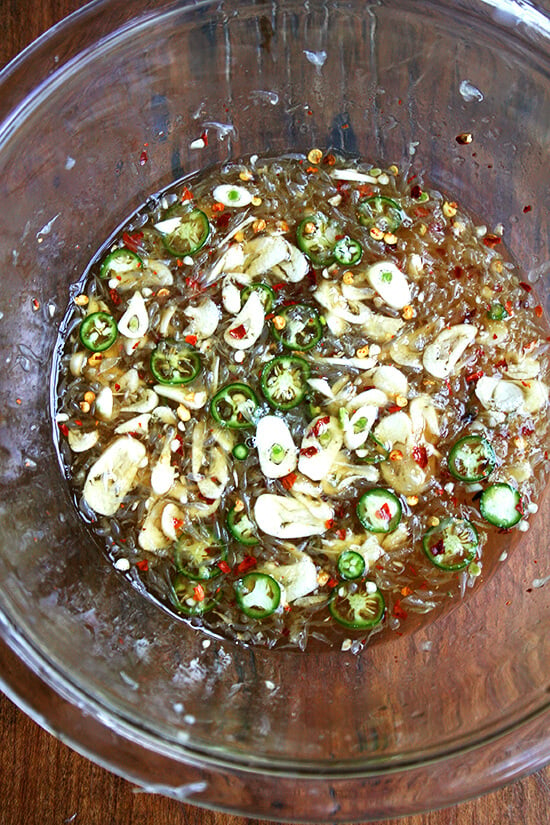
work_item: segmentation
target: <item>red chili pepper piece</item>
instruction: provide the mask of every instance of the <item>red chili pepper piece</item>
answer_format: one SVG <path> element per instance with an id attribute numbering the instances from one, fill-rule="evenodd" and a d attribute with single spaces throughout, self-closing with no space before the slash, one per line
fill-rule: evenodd
<path id="1" fill-rule="evenodd" d="M 483 242 L 487 247 L 492 248 L 501 243 L 502 239 L 498 236 L 493 234 L 488 234 L 483 238 Z"/>
<path id="2" fill-rule="evenodd" d="M 418 445 L 413 448 L 412 452 L 412 456 L 415 462 L 423 469 L 427 467 L 428 463 L 428 457 L 426 447 L 422 445 Z"/>
<path id="3" fill-rule="evenodd" d="M 68 436 L 69 430 L 68 426 L 64 423 L 58 423 L 58 426 L 61 432 L 66 438 L 67 434 Z"/>
<path id="4" fill-rule="evenodd" d="M 257 564 L 257 559 L 252 556 L 248 555 L 243 558 L 245 559 L 237 565 L 237 573 L 243 573 L 256 566 Z"/>
<path id="5" fill-rule="evenodd" d="M 397 600 L 393 607 L 393 614 L 396 618 L 401 619 L 406 619 L 408 615 L 401 605 L 400 600 Z"/>
<path id="6" fill-rule="evenodd" d="M 244 324 L 240 324 L 240 325 L 230 330 L 229 331 L 229 335 L 233 338 L 237 340 L 243 339 L 246 335 L 246 329 Z"/>
<path id="7" fill-rule="evenodd" d="M 197 336 L 193 334 L 192 334 L 185 336 L 185 342 L 192 346 L 196 346 L 197 342 Z"/>
<path id="8" fill-rule="evenodd" d="M 324 416 L 318 420 L 310 431 L 310 435 L 315 436 L 313 437 L 318 437 L 323 428 L 330 423 L 330 416 Z"/>
<path id="9" fill-rule="evenodd" d="M 282 477 L 280 480 L 283 486 L 286 490 L 290 490 L 296 482 L 297 478 L 297 473 L 292 472 L 287 475 Z"/>
<path id="10" fill-rule="evenodd" d="M 222 573 L 226 573 L 224 574 L 230 573 L 231 569 L 229 565 L 226 561 L 221 561 L 217 563 L 218 568 L 220 569 Z"/>
<path id="11" fill-rule="evenodd" d="M 479 370 L 466 376 L 466 381 L 469 383 L 474 382 L 478 380 L 483 377 L 484 373 L 483 370 Z"/>
<path id="12" fill-rule="evenodd" d="M 307 447 L 300 450 L 300 455 L 307 457 L 311 457 L 315 455 L 319 452 L 318 448 L 312 445 L 312 446 Z"/>
<path id="13" fill-rule="evenodd" d="M 231 214 L 226 212 L 217 216 L 215 220 L 216 226 L 221 229 L 226 229 L 231 219 Z"/>
<path id="14" fill-rule="evenodd" d="M 115 288 L 109 290 L 109 295 L 114 305 L 117 306 L 122 302 L 122 299 Z"/>
<path id="15" fill-rule="evenodd" d="M 204 600 L 206 595 L 204 588 L 200 583 L 193 588 L 193 596 L 195 601 L 200 602 Z"/>
<path id="16" fill-rule="evenodd" d="M 519 284 L 518 284 L 525 292 L 529 293 L 532 291 L 532 287 L 529 283 L 523 282 L 519 282 Z"/>
<path id="17" fill-rule="evenodd" d="M 332 577 L 328 580 L 327 585 L 328 587 L 332 588 L 336 587 L 339 583 L 338 580 Z"/>
<path id="18" fill-rule="evenodd" d="M 415 199 L 419 199 L 422 195 L 422 191 L 421 187 L 417 184 L 411 188 L 411 197 Z"/>
<path id="19" fill-rule="evenodd" d="M 183 202 L 188 201 L 193 199 L 193 195 L 191 191 L 186 187 L 185 186 L 183 192 L 181 196 L 181 201 Z"/>
<path id="20" fill-rule="evenodd" d="M 136 564 L 136 566 L 140 571 L 147 572 L 149 568 L 148 561 L 147 559 L 139 560 Z"/>
<path id="21" fill-rule="evenodd" d="M 327 519 L 325 522 L 325 527 L 327 530 L 332 528 L 334 525 L 334 519 L 330 518 L 332 519 Z"/>
<path id="22" fill-rule="evenodd" d="M 125 247 L 131 251 L 137 253 L 140 243 L 144 236 L 142 232 L 137 232 L 130 234 L 125 232 L 122 236 L 122 240 Z"/>
<path id="23" fill-rule="evenodd" d="M 385 501 L 380 508 L 375 513 L 376 517 L 382 520 L 389 521 L 391 518 L 391 512 L 388 504 Z"/>

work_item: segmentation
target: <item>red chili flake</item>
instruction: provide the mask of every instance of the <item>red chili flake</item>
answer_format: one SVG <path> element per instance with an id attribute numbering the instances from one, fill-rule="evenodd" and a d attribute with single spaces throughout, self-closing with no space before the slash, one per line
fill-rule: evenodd
<path id="1" fill-rule="evenodd" d="M 523 426 L 521 429 L 521 434 L 525 436 L 529 436 L 533 434 L 534 434 L 535 430 L 532 428 L 527 426 Z"/>
<path id="2" fill-rule="evenodd" d="M 441 539 L 434 545 L 433 546 L 431 551 L 433 556 L 434 555 L 439 555 L 445 552 L 445 546 L 444 541 L 445 540 Z"/>
<path id="3" fill-rule="evenodd" d="M 286 285 L 283 281 L 282 283 L 277 283 L 272 285 L 272 287 L 275 291 L 279 291 L 283 289 Z"/>
<path id="4" fill-rule="evenodd" d="M 117 306 L 122 302 L 122 299 L 115 288 L 109 290 L 109 295 L 114 305 Z"/>
<path id="5" fill-rule="evenodd" d="M 231 217 L 230 213 L 226 212 L 217 216 L 215 220 L 216 226 L 220 229 L 226 229 L 230 221 Z"/>
<path id="6" fill-rule="evenodd" d="M 388 504 L 385 501 L 380 508 L 374 513 L 376 517 L 382 520 L 389 521 L 391 518 L 391 512 Z"/>
<path id="7" fill-rule="evenodd" d="M 479 370 L 466 376 L 466 380 L 469 384 L 470 383 L 477 381 L 484 375 L 484 371 L 483 370 Z"/>
<path id="8" fill-rule="evenodd" d="M 513 311 L 512 302 L 509 300 L 505 302 L 505 308 L 509 316 L 510 315 L 511 315 Z"/>
<path id="9" fill-rule="evenodd" d="M 257 564 L 257 560 L 254 556 L 246 555 L 243 560 L 237 566 L 237 573 L 243 573 L 256 566 Z"/>
<path id="10" fill-rule="evenodd" d="M 69 432 L 69 430 L 68 426 L 64 423 L 58 423 L 59 430 L 60 430 L 63 435 L 63 436 L 67 437 Z"/>
<path id="11" fill-rule="evenodd" d="M 365 184 L 363 184 L 358 187 L 358 192 L 360 196 L 366 198 L 370 197 L 374 194 L 374 190 L 369 186 Z"/>
<path id="12" fill-rule="evenodd" d="M 290 490 L 296 482 L 297 478 L 297 473 L 291 472 L 280 479 L 283 486 L 286 490 Z"/>
<path id="13" fill-rule="evenodd" d="M 140 156 L 139 162 L 141 166 L 145 165 L 147 163 L 148 157 L 147 152 L 144 148 Z"/>
<path id="14" fill-rule="evenodd" d="M 454 277 L 458 279 L 462 276 L 464 271 L 462 267 L 458 265 L 457 264 L 454 268 L 453 273 Z"/>
<path id="15" fill-rule="evenodd" d="M 483 238 L 483 242 L 487 247 L 492 248 L 496 246 L 501 243 L 502 239 L 497 235 L 492 234 L 488 234 Z"/>
<path id="16" fill-rule="evenodd" d="M 332 588 L 336 587 L 339 583 L 338 580 L 332 577 L 327 581 L 327 586 L 331 588 Z"/>
<path id="17" fill-rule="evenodd" d="M 412 451 L 412 456 L 414 460 L 422 469 L 428 466 L 428 457 L 426 447 L 422 445 L 414 447 Z"/>
<path id="18" fill-rule="evenodd" d="M 422 206 L 419 205 L 414 208 L 414 212 L 415 216 L 422 218 L 427 217 L 431 214 L 429 208 Z"/>
<path id="19" fill-rule="evenodd" d="M 330 166 L 334 166 L 336 162 L 336 159 L 334 155 L 329 153 L 324 157 L 323 162 L 325 164 Z"/>
<path id="20" fill-rule="evenodd" d="M 136 566 L 140 571 L 147 572 L 149 568 L 148 561 L 147 559 L 142 559 L 136 563 Z"/>
<path id="21" fill-rule="evenodd" d="M 320 433 L 324 426 L 328 425 L 330 422 L 330 416 L 324 416 L 318 420 L 310 431 L 310 435 L 315 436 L 313 437 L 318 437 Z"/>
<path id="22" fill-rule="evenodd" d="M 532 210 L 532 206 L 530 205 L 526 205 L 523 209 L 523 213 L 527 213 L 531 211 Z"/>
<path id="23" fill-rule="evenodd" d="M 197 584 L 193 589 L 193 596 L 195 601 L 200 602 L 205 599 L 206 595 L 204 588 L 202 584 Z"/>
<path id="24" fill-rule="evenodd" d="M 306 172 L 311 174 L 319 172 L 317 167 L 310 166 L 306 168 Z"/>
<path id="25" fill-rule="evenodd" d="M 332 529 L 332 528 L 334 525 L 334 519 L 330 518 L 325 521 L 325 527 L 327 530 Z"/>
<path id="26" fill-rule="evenodd" d="M 194 347 L 197 343 L 197 336 L 193 334 L 192 334 L 185 336 L 185 342 Z"/>
<path id="27" fill-rule="evenodd" d="M 212 205 L 212 211 L 213 213 L 222 212 L 226 209 L 225 208 L 224 204 L 220 202 L 217 202 Z"/>
<path id="28" fill-rule="evenodd" d="M 207 131 L 204 131 L 200 136 L 204 144 L 204 146 L 208 146 L 208 136 Z"/>
<path id="29" fill-rule="evenodd" d="M 188 201 L 193 199 L 193 195 L 191 191 L 185 186 L 181 196 L 181 202 L 183 202 Z"/>
<path id="30" fill-rule="evenodd" d="M 535 315 L 540 318 L 543 314 L 543 308 L 541 305 L 537 305 L 534 309 Z"/>
<path id="31" fill-rule="evenodd" d="M 494 363 L 495 368 L 502 368 L 506 369 L 508 365 L 506 359 L 503 358 L 498 361 Z"/>
<path id="32" fill-rule="evenodd" d="M 75 420 L 75 424 L 78 426 L 82 426 L 82 421 L 80 420 Z M 21 400 L 19 399 L 17 399 L 17 403 L 21 404 Z"/>
<path id="33" fill-rule="evenodd" d="M 393 614 L 396 618 L 404 620 L 406 619 L 408 615 L 406 611 L 401 606 L 400 600 L 397 600 L 393 607 Z"/>
<path id="34" fill-rule="evenodd" d="M 402 408 L 397 405 L 390 405 L 390 407 L 388 409 L 388 413 L 394 413 L 400 411 L 401 409 Z"/>
<path id="35" fill-rule="evenodd" d="M 450 394 L 452 394 L 452 387 L 449 379 L 447 378 L 446 377 L 445 382 L 446 386 L 449 393 Z"/>
<path id="36" fill-rule="evenodd" d="M 205 497 L 202 493 L 198 492 L 197 496 L 200 500 L 209 505 L 213 504 L 216 499 L 212 499 Z"/>
<path id="37" fill-rule="evenodd" d="M 122 236 L 123 243 L 126 248 L 133 252 L 137 252 L 140 243 L 144 236 L 142 232 L 137 232 L 130 234 L 125 232 Z"/>
<path id="38" fill-rule="evenodd" d="M 411 189 L 410 193 L 412 198 L 417 199 L 418 199 L 423 195 L 421 187 L 417 184 L 415 184 Z"/>
<path id="39" fill-rule="evenodd" d="M 221 572 L 226 574 L 231 572 L 231 568 L 227 562 L 222 560 L 223 561 L 218 562 L 217 565 Z"/>
<path id="40" fill-rule="evenodd" d="M 521 287 L 525 292 L 530 293 L 532 290 L 532 286 L 529 284 L 525 282 L 519 282 L 519 287 Z"/>
<path id="41" fill-rule="evenodd" d="M 185 278 L 186 286 L 191 290 L 197 292 L 201 291 L 201 286 L 199 282 L 194 278 L 189 276 Z"/>
<path id="42" fill-rule="evenodd" d="M 347 531 L 343 528 L 336 530 L 336 534 L 339 539 L 343 541 L 346 537 Z"/>
<path id="43" fill-rule="evenodd" d="M 39 300 L 35 298 L 32 302 L 33 310 L 36 311 L 40 308 L 40 304 Z"/>
<path id="44" fill-rule="evenodd" d="M 244 324 L 240 324 L 240 325 L 234 328 L 229 330 L 229 335 L 233 338 L 237 340 L 243 339 L 246 335 L 246 329 Z"/>
<path id="45" fill-rule="evenodd" d="M 306 457 L 312 457 L 318 453 L 319 449 L 312 445 L 311 446 L 304 448 L 303 447 L 300 451 L 300 455 L 302 455 Z"/>

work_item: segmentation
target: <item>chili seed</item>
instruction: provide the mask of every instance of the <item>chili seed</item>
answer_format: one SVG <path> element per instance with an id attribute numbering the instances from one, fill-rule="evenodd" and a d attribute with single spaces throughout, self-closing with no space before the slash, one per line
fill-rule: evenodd
<path id="1" fill-rule="evenodd" d="M 286 325 L 286 321 L 284 317 L 279 315 L 277 315 L 273 317 L 273 324 L 275 328 L 275 329 L 280 330 L 284 329 Z"/>
<path id="2" fill-rule="evenodd" d="M 413 318 L 415 313 L 413 307 L 410 305 L 406 305 L 403 309 L 402 316 L 405 320 L 409 320 Z"/>
<path id="3" fill-rule="evenodd" d="M 394 449 L 389 452 L 389 457 L 391 461 L 399 461 L 403 459 L 403 454 L 400 450 L 396 449 Z"/>
<path id="4" fill-rule="evenodd" d="M 285 233 L 289 231 L 289 227 L 288 223 L 284 220 L 278 220 L 276 223 L 276 230 L 282 233 Z"/>
<path id="5" fill-rule="evenodd" d="M 355 354 L 357 358 L 364 358 L 368 357 L 369 353 L 369 347 L 368 345 L 364 345 L 364 346 L 358 349 Z"/>
<path id="6" fill-rule="evenodd" d="M 397 395 L 395 401 L 397 406 L 401 408 L 402 408 L 406 407 L 408 403 L 408 399 L 405 396 L 401 395 Z"/>
<path id="7" fill-rule="evenodd" d="M 460 133 L 460 134 L 456 136 L 456 141 L 461 145 L 465 145 L 473 143 L 473 137 L 472 133 Z"/>
<path id="8" fill-rule="evenodd" d="M 313 164 L 319 164 L 322 159 L 323 155 L 322 150 L 314 148 L 316 149 L 311 149 L 307 156 L 308 161 Z"/>
<path id="9" fill-rule="evenodd" d="M 247 170 L 243 170 L 245 171 L 240 172 L 239 177 L 241 181 L 249 181 L 253 179 L 253 175 Z"/>
<path id="10" fill-rule="evenodd" d="M 186 422 L 190 420 L 191 416 L 189 409 L 182 404 L 177 407 L 177 413 L 178 417 L 182 422 Z"/>
<path id="11" fill-rule="evenodd" d="M 252 226 L 254 233 L 258 233 L 262 231 L 266 228 L 266 221 L 263 219 L 258 219 L 253 222 Z"/>
<path id="12" fill-rule="evenodd" d="M 89 303 L 89 299 L 87 295 L 83 294 L 78 294 L 74 299 L 74 303 L 78 306 L 85 306 Z"/>
<path id="13" fill-rule="evenodd" d="M 86 401 L 81 401 L 80 403 L 79 401 L 79 406 L 82 412 L 85 413 L 89 413 L 90 409 L 90 404 Z"/>
<path id="14" fill-rule="evenodd" d="M 89 390 L 84 393 L 83 400 L 89 404 L 93 403 L 95 399 L 96 395 L 93 391 Z"/>
<path id="15" fill-rule="evenodd" d="M 258 196 L 253 196 L 251 202 L 251 203 L 253 206 L 257 206 L 261 205 L 262 201 L 262 198 Z"/>
<path id="16" fill-rule="evenodd" d="M 384 242 L 388 245 L 393 245 L 397 244 L 397 236 L 390 232 L 388 232 L 384 234 Z"/>
<path id="17" fill-rule="evenodd" d="M 352 272 L 348 270 L 348 271 L 344 272 L 342 276 L 342 282 L 347 285 L 352 285 L 354 282 L 354 277 Z"/>
<path id="18" fill-rule="evenodd" d="M 101 362 L 103 357 L 101 352 L 96 352 L 91 355 L 88 359 L 88 365 L 92 367 L 97 367 L 100 363 Z"/>
<path id="19" fill-rule="evenodd" d="M 375 226 L 374 226 L 370 228 L 369 233 L 373 239 L 378 240 L 382 240 L 384 237 L 384 233 L 382 230 Z"/>
<path id="20" fill-rule="evenodd" d="M 445 201 L 442 208 L 443 214 L 448 218 L 455 217 L 458 211 L 458 207 L 456 202 L 449 202 Z"/>
<path id="21" fill-rule="evenodd" d="M 417 495 L 409 495 L 411 496 L 407 496 L 406 500 L 407 502 L 410 506 L 414 506 L 418 504 L 419 499 Z"/>

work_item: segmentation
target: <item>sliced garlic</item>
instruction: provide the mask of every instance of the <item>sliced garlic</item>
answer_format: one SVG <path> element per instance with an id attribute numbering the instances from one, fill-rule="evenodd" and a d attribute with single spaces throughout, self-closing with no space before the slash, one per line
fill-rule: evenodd
<path id="1" fill-rule="evenodd" d="M 224 339 L 227 344 L 235 349 L 242 350 L 247 349 L 253 346 L 262 333 L 265 319 L 265 310 L 260 297 L 257 291 L 252 291 L 249 297 L 241 310 L 231 322 L 224 332 Z"/>
<path id="2" fill-rule="evenodd" d="M 272 415 L 266 415 L 258 421 L 256 432 L 256 445 L 262 473 L 268 478 L 280 478 L 289 474 L 296 468 L 298 460 L 297 449 L 288 426 L 282 418 Z"/>
<path id="3" fill-rule="evenodd" d="M 401 309 L 411 303 L 411 292 L 409 283 L 403 272 L 391 261 L 379 261 L 368 268 L 367 273 L 367 277 L 370 284 L 380 296 L 385 303 L 389 306 L 396 309 Z"/>
<path id="4" fill-rule="evenodd" d="M 125 312 L 118 323 L 118 329 L 121 334 L 130 339 L 139 339 L 145 335 L 149 326 L 149 319 L 147 309 L 142 294 L 137 290 L 130 299 Z"/>
<path id="5" fill-rule="evenodd" d="M 298 465 L 299 471 L 314 481 L 323 479 L 330 469 L 343 443 L 344 437 L 337 418 L 333 416 L 326 416 L 321 415 L 312 420 L 306 430 L 302 440 Z"/>
<path id="6" fill-rule="evenodd" d="M 442 330 L 430 344 L 425 348 L 422 360 L 425 370 L 435 377 L 443 379 L 450 376 L 462 355 L 467 348 L 475 339 L 477 332 L 477 328 L 469 324 L 459 324 Z"/>
<path id="7" fill-rule="evenodd" d="M 92 510 L 102 515 L 111 516 L 117 512 L 124 498 L 132 488 L 137 474 L 142 462 L 146 457 L 146 447 L 139 441 L 127 435 L 116 439 L 105 450 L 89 470 L 83 490 L 83 497 Z"/>
<path id="8" fill-rule="evenodd" d="M 266 534 L 285 539 L 305 537 L 324 533 L 327 529 L 327 519 L 316 517 L 304 503 L 290 496 L 283 496 L 267 493 L 259 496 L 255 503 L 254 510 L 254 516 L 259 529 Z M 327 506 L 329 512 L 333 514 L 332 509 Z"/>

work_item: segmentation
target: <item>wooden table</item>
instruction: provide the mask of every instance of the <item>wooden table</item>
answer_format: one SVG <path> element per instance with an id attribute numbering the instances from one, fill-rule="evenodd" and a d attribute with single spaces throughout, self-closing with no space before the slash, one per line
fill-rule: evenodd
<path id="1" fill-rule="evenodd" d="M 201 810 L 166 798 L 142 793 L 127 782 L 88 761 L 51 736 L 23 714 L 7 699 L 0 695 L 0 825 L 62 825 L 68 823 L 87 825 L 170 825 L 178 823 L 196 823 L 200 825 L 242 825 L 249 820 Z M 549 821 L 550 799 L 550 766 L 538 773 L 490 795 L 446 810 L 399 820 L 400 825 L 535 825 L 542 825 Z M 4 33 L 0 41 L 0 67 L 44 31 L 63 17 L 83 5 L 81 0 L 0 0 L 0 17 Z M 385 825 L 397 825 L 397 820 L 386 820 Z"/>

